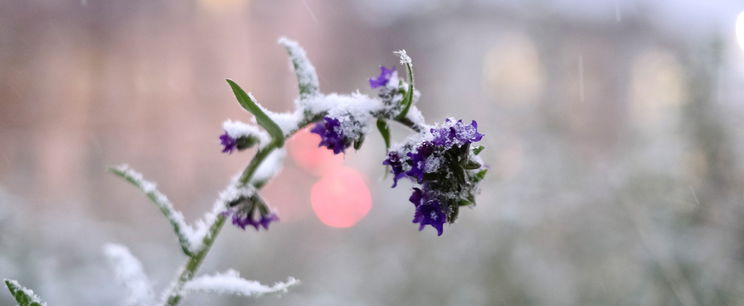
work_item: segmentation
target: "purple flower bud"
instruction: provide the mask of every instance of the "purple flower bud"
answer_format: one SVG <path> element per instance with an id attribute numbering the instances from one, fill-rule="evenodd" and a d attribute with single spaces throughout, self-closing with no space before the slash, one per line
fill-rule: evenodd
<path id="1" fill-rule="evenodd" d="M 438 236 L 441 236 L 443 232 L 443 226 L 446 220 L 446 215 L 442 206 L 439 200 L 433 198 L 431 194 L 426 190 L 426 186 L 424 186 L 424 191 L 418 188 L 414 188 L 414 192 L 409 199 L 414 205 L 416 209 L 412 222 L 420 224 L 419 228 L 420 232 L 426 225 L 430 225 L 437 230 Z"/>
<path id="2" fill-rule="evenodd" d="M 425 141 L 416 149 L 416 153 L 410 152 L 406 154 L 410 159 L 411 163 L 411 169 L 405 173 L 407 175 L 416 178 L 418 183 L 422 183 L 426 165 L 426 159 L 433 153 L 435 148 L 432 142 Z"/>
<path id="3" fill-rule="evenodd" d="M 388 153 L 388 158 L 383 161 L 383 165 L 391 166 L 394 177 L 393 176 L 394 183 L 390 188 L 395 188 L 399 179 L 405 177 L 406 173 L 404 172 L 402 163 L 399 156 L 398 152 L 392 151 Z"/>
<path id="4" fill-rule="evenodd" d="M 226 132 L 219 137 L 221 144 L 224 148 L 223 148 L 222 152 L 225 153 L 231 154 L 236 148 L 237 144 L 237 140 L 233 138 Z"/>
<path id="5" fill-rule="evenodd" d="M 317 123 L 311 130 L 312 133 L 318 134 L 321 138 L 320 146 L 324 146 L 329 149 L 333 150 L 334 154 L 338 154 L 344 152 L 347 147 L 351 145 L 351 141 L 348 141 L 344 136 L 338 119 L 330 117 L 324 117 L 322 121 Z"/>
<path id="6" fill-rule="evenodd" d="M 262 215 L 257 219 L 255 217 L 255 209 L 246 210 L 242 209 L 235 210 L 226 212 L 227 215 L 232 214 L 232 224 L 244 230 L 248 225 L 253 226 L 257 230 L 261 229 L 258 227 L 261 226 L 265 229 L 268 230 L 270 222 L 278 221 L 279 219 L 276 213 L 272 212 Z"/>
<path id="7" fill-rule="evenodd" d="M 377 88 L 382 86 L 386 86 L 392 77 L 394 72 L 395 72 L 395 68 L 389 69 L 383 66 L 380 66 L 380 75 L 376 78 L 371 78 L 369 79 L 369 83 L 371 88 Z"/>

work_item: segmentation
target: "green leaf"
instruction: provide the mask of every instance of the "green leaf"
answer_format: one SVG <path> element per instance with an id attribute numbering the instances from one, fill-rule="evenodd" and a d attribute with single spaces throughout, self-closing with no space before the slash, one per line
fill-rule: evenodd
<path id="1" fill-rule="evenodd" d="M 481 167 L 481 164 L 477 162 L 470 160 L 469 160 L 462 166 L 466 169 L 469 170 L 473 170 L 477 169 Z"/>
<path id="2" fill-rule="evenodd" d="M 379 117 L 376 123 L 378 129 L 385 143 L 385 147 L 387 153 L 390 147 L 390 138 L 391 136 L 389 127 L 387 123 L 384 119 L 380 118 Z"/>
<path id="3" fill-rule="evenodd" d="M 19 306 L 39 306 L 46 305 L 33 291 L 20 285 L 16 280 L 5 279 L 4 281 L 11 294 L 12 294 Z"/>
<path id="4" fill-rule="evenodd" d="M 483 146 L 477 146 L 473 148 L 473 153 L 474 155 L 478 155 L 479 153 L 485 149 L 485 147 Z"/>
<path id="5" fill-rule="evenodd" d="M 246 94 L 236 83 L 229 79 L 227 81 L 231 87 L 238 101 L 242 107 L 254 115 L 258 124 L 262 126 L 271 136 L 274 142 L 278 147 L 282 147 L 284 143 L 284 136 L 283 132 L 279 127 L 261 108 L 253 99 L 250 95 Z"/>
<path id="6" fill-rule="evenodd" d="M 395 117 L 398 119 L 406 118 L 407 114 L 411 107 L 413 103 L 414 85 L 414 76 L 411 62 L 405 64 L 408 74 L 409 84 L 408 88 L 405 93 L 402 101 L 401 102 L 402 109 L 400 113 Z"/>

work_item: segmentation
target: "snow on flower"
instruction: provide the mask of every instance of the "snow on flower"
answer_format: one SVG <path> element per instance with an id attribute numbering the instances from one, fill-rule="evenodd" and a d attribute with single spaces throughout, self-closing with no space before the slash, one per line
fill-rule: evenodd
<path id="1" fill-rule="evenodd" d="M 478 191 L 478 183 L 485 174 L 482 162 L 477 156 L 480 150 L 476 151 L 470 144 L 481 141 L 483 135 L 477 131 L 477 121 L 472 121 L 470 125 L 466 125 L 449 117 L 444 123 L 436 125 L 418 134 L 408 138 L 406 142 L 390 150 L 383 164 L 391 167 L 394 182 L 392 188 L 396 187 L 400 178 L 408 178 L 421 187 L 415 187 L 409 200 L 416 206 L 413 222 L 420 224 L 419 231 L 429 224 L 437 230 L 438 235 L 442 235 L 444 222 L 453 223 L 457 217 L 460 206 L 474 205 L 474 196 Z"/>

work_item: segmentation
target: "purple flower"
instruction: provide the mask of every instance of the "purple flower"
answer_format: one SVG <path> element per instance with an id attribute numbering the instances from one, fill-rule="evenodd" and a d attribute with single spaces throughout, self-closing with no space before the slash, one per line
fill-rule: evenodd
<path id="1" fill-rule="evenodd" d="M 439 200 L 433 198 L 431 194 L 427 191 L 425 185 L 423 190 L 414 187 L 414 191 L 409 199 L 414 205 L 416 209 L 412 223 L 420 223 L 419 230 L 420 232 L 426 225 L 430 225 L 437 230 L 439 236 L 441 236 L 443 232 L 443 226 L 446 220 L 446 215 Z"/>
<path id="2" fill-rule="evenodd" d="M 237 140 L 233 138 L 226 132 L 219 137 L 219 138 L 221 142 L 221 145 L 224 146 L 222 152 L 225 153 L 231 154 L 236 148 L 237 144 Z"/>
<path id="3" fill-rule="evenodd" d="M 477 122 L 473 120 L 470 125 L 464 125 L 460 119 L 456 123 L 452 124 L 452 120 L 448 118 L 446 121 L 444 126 L 430 129 L 430 133 L 434 136 L 433 143 L 438 146 L 449 147 L 454 144 L 462 145 L 480 141 L 484 135 L 477 132 Z"/>
<path id="4" fill-rule="evenodd" d="M 268 231 L 269 224 L 274 221 L 278 221 L 279 219 L 276 213 L 272 212 L 262 215 L 261 215 L 259 219 L 254 219 L 255 215 L 254 210 L 236 210 L 238 211 L 228 212 L 228 214 L 232 213 L 232 224 L 244 230 L 248 225 L 252 226 L 257 230 L 259 230 L 259 226 L 261 226 Z"/>
<path id="5" fill-rule="evenodd" d="M 259 219 L 259 223 L 264 227 L 264 229 L 268 230 L 270 222 L 279 221 L 278 215 L 273 212 L 268 213 L 270 214 L 262 215 L 260 221 Z"/>
<path id="6" fill-rule="evenodd" d="M 426 159 L 433 153 L 435 148 L 432 142 L 427 141 L 422 143 L 417 149 L 415 153 L 410 152 L 406 154 L 410 159 L 411 163 L 411 169 L 404 174 L 416 178 L 418 183 L 422 183 L 426 165 Z"/>
<path id="7" fill-rule="evenodd" d="M 320 135 L 321 139 L 319 146 L 324 146 L 333 151 L 335 155 L 343 152 L 349 146 L 351 142 L 347 140 L 344 136 L 340 126 L 340 122 L 338 119 L 330 117 L 324 117 L 322 121 L 317 123 L 311 130 L 311 132 Z"/>
<path id="8" fill-rule="evenodd" d="M 394 177 L 393 176 L 394 183 L 390 188 L 395 188 L 399 179 L 407 176 L 403 169 L 403 165 L 400 159 L 398 152 L 394 151 L 388 152 L 388 158 L 383 161 L 383 165 L 391 166 Z"/>
<path id="9" fill-rule="evenodd" d="M 395 68 L 389 69 L 383 66 L 380 66 L 380 75 L 376 78 L 371 78 L 369 79 L 369 83 L 371 88 L 377 88 L 382 86 L 386 86 L 392 77 L 394 72 L 395 72 Z"/>
<path id="10" fill-rule="evenodd" d="M 477 130 L 477 122 L 474 120 L 472 120 L 470 126 L 462 124 L 462 120 L 459 120 L 456 125 L 456 135 L 457 139 L 464 143 L 468 143 L 477 142 L 481 140 L 484 135 L 479 133 Z"/>

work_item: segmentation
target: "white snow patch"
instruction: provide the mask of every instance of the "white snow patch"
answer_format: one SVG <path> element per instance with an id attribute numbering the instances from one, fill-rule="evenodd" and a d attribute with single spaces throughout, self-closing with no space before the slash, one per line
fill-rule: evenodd
<path id="1" fill-rule="evenodd" d="M 428 131 L 430 127 L 426 123 L 423 115 L 419 109 L 415 106 L 411 106 L 411 107 L 406 115 L 407 120 L 408 119 L 416 125 L 421 127 L 425 130 Z"/>
<path id="2" fill-rule="evenodd" d="M 108 258 L 114 269 L 115 275 L 117 280 L 127 287 L 129 295 L 124 304 L 129 305 L 148 306 L 154 304 L 154 297 L 150 281 L 145 274 L 139 260 L 133 256 L 126 247 L 118 244 L 109 243 L 104 246 L 104 253 Z"/>
<path id="3" fill-rule="evenodd" d="M 270 143 L 270 139 L 269 135 L 265 132 L 260 130 L 257 126 L 244 123 L 243 122 L 230 120 L 229 119 L 223 122 L 223 129 L 231 138 L 236 139 L 240 137 L 247 137 L 252 136 L 259 140 L 259 147 L 263 147 Z"/>
<path id="4" fill-rule="evenodd" d="M 263 182 L 267 181 L 281 171 L 283 164 L 284 158 L 286 155 L 286 150 L 282 148 L 283 149 L 276 149 L 269 154 L 255 171 L 251 180 L 251 183 L 254 184 L 258 182 Z"/>
<path id="5" fill-rule="evenodd" d="M 275 113 L 267 109 L 263 109 L 267 116 L 270 118 L 277 124 L 284 134 L 285 137 L 287 137 L 293 133 L 298 129 L 300 123 L 303 119 L 304 115 L 299 108 L 296 111 L 292 112 Z"/>
<path id="6" fill-rule="evenodd" d="M 296 75 L 298 79 L 298 83 L 303 86 L 307 86 L 316 91 L 319 89 L 319 80 L 315 68 L 308 59 L 305 51 L 297 42 L 284 37 L 280 37 L 277 42 L 286 48 L 289 54 L 290 60 Z"/>
<path id="7" fill-rule="evenodd" d="M 233 294 L 245 296 L 252 296 L 256 297 L 272 293 L 286 293 L 289 287 L 299 284 L 301 282 L 291 276 L 286 282 L 278 282 L 271 286 L 266 286 L 257 281 L 242 279 L 236 270 L 229 270 L 225 272 L 213 275 L 200 276 L 186 283 L 184 287 L 184 291 L 213 293 L 224 294 Z"/>

